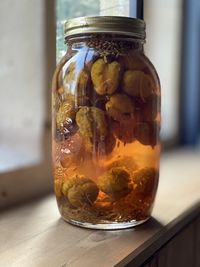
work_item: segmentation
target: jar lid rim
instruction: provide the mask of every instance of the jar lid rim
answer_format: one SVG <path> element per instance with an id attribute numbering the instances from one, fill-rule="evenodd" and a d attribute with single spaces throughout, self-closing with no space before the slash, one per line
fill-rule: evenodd
<path id="1" fill-rule="evenodd" d="M 81 17 L 69 19 L 64 23 L 64 35 L 66 39 L 73 36 L 82 34 L 97 33 L 110 33 L 115 34 L 126 35 L 134 37 L 138 39 L 145 40 L 146 34 L 145 30 L 146 26 L 145 21 L 140 19 L 128 17 L 116 16 L 84 16 L 86 17 Z"/>

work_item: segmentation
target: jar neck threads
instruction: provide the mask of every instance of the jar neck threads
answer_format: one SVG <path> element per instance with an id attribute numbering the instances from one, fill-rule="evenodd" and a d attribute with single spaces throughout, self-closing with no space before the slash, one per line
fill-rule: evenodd
<path id="1" fill-rule="evenodd" d="M 118 56 L 126 54 L 129 50 L 143 52 L 143 47 L 144 41 L 137 39 L 129 37 L 129 38 L 124 36 L 103 34 L 95 34 L 93 35 L 91 34 L 87 36 L 75 37 L 67 38 L 66 43 L 74 49 L 77 50 L 85 46 L 86 48 L 93 49 L 100 55 L 102 56 L 106 56 L 110 55 L 114 56 Z"/>

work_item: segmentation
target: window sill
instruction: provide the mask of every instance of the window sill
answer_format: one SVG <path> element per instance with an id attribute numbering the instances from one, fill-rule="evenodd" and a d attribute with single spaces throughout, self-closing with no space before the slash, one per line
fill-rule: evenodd
<path id="1" fill-rule="evenodd" d="M 84 266 L 90 267 L 124 266 L 130 262 L 132 267 L 139 266 L 156 252 L 164 244 L 189 223 L 195 219 L 200 211 L 200 163 L 200 154 L 193 151 L 178 151 L 165 155 L 161 163 L 161 175 L 159 187 L 155 205 L 152 217 L 148 222 L 136 228 L 120 231 L 98 231 L 79 228 L 68 224 L 61 219 L 58 212 L 55 199 L 52 195 L 20 207 L 11 210 L 5 211 L 0 215 L 0 227 L 1 231 L 0 240 L 0 265 L 6 267 L 18 266 L 23 267 L 42 267 L 47 266 L 51 267 Z"/>

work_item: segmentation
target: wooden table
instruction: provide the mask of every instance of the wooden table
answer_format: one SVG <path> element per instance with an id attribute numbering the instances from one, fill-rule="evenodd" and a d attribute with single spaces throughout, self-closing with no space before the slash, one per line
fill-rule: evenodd
<path id="1" fill-rule="evenodd" d="M 181 267 L 200 267 L 200 168 L 200 154 L 194 151 L 180 151 L 167 153 L 162 160 L 160 182 L 154 210 L 152 217 L 147 223 L 132 229 L 117 231 L 103 231 L 83 229 L 71 225 L 60 219 L 54 196 L 48 196 L 20 207 L 2 212 L 0 216 L 0 267 L 90 267 L 125 266 Z"/>

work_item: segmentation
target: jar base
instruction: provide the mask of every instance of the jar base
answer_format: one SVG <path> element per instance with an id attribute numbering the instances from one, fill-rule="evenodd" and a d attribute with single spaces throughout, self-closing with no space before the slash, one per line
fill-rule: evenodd
<path id="1" fill-rule="evenodd" d="M 65 221 L 71 224 L 79 227 L 92 229 L 101 230 L 117 230 L 131 228 L 142 224 L 151 218 L 150 217 L 150 216 L 145 219 L 141 220 L 132 220 L 128 222 L 120 222 L 98 223 L 94 224 L 86 222 L 80 222 L 75 220 L 69 219 L 65 219 L 67 218 L 62 217 Z"/>

